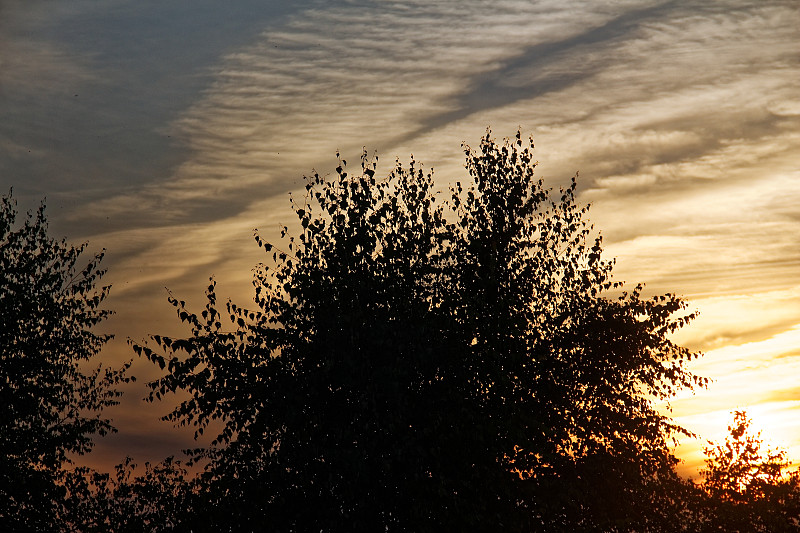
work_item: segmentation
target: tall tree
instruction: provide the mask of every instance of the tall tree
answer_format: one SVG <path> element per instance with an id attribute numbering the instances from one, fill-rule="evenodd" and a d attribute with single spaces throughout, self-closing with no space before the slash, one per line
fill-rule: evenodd
<path id="1" fill-rule="evenodd" d="M 614 262 L 601 259 L 601 237 L 591 238 L 592 228 L 586 217 L 589 206 L 579 206 L 575 200 L 576 180 L 555 195 L 534 177 L 533 140 L 523 140 L 519 132 L 514 140 L 499 144 L 487 134 L 476 151 L 464 147 L 471 181 L 465 192 L 459 183 L 453 202 L 460 221 L 457 246 L 459 290 L 451 291 L 460 301 L 473 358 L 480 369 L 476 390 L 492 391 L 484 396 L 490 407 L 484 419 L 499 441 L 499 456 L 524 479 L 528 495 L 523 501 L 535 519 L 570 530 L 592 527 L 642 530 L 647 524 L 662 519 L 653 510 L 674 506 L 664 488 L 681 485 L 672 468 L 677 461 L 669 452 L 670 438 L 684 432 L 656 408 L 654 400 L 666 400 L 681 388 L 701 386 L 706 382 L 687 371 L 684 364 L 696 355 L 670 341 L 668 335 L 692 320 L 693 314 L 680 314 L 686 303 L 671 294 L 644 299 L 641 285 L 626 293 L 611 277 Z"/>
<path id="2" fill-rule="evenodd" d="M 70 454 L 83 454 L 91 449 L 93 435 L 103 435 L 114 430 L 109 419 L 102 417 L 102 409 L 116 403 L 119 395 L 116 385 L 129 380 L 125 375 L 128 365 L 118 370 L 99 367 L 87 373 L 82 367 L 105 345 L 110 336 L 94 333 L 91 329 L 108 316 L 109 311 L 100 307 L 110 288 L 95 288 L 104 271 L 98 268 L 103 254 L 95 255 L 80 271 L 77 266 L 86 245 L 75 247 L 50 237 L 43 205 L 16 228 L 16 205 L 10 194 L 0 198 L 0 400 L 4 413 L 0 420 L 0 522 L 2 529 L 12 531 L 51 531 L 55 526 L 58 508 L 64 493 L 59 483 L 62 465 L 68 462 Z"/>
<path id="3" fill-rule="evenodd" d="M 167 418 L 176 423 L 193 423 L 201 434 L 216 419 L 223 427 L 210 447 L 197 453 L 210 461 L 204 476 L 216 515 L 205 523 L 239 521 L 237 528 L 250 531 L 268 524 L 276 531 L 372 531 L 645 529 L 657 527 L 653 504 L 670 505 L 662 489 L 675 479 L 668 438 L 680 430 L 653 406 L 679 389 L 703 384 L 683 367 L 694 354 L 668 341 L 667 335 L 690 320 L 680 299 L 672 295 L 643 299 L 640 286 L 628 294 L 610 279 L 613 263 L 601 259 L 601 240 L 591 241 L 586 208 L 576 205 L 575 182 L 555 195 L 534 177 L 533 143 L 520 137 L 497 144 L 487 132 L 477 152 L 465 147 L 470 184 L 455 184 L 448 204 L 435 198 L 432 174 L 425 174 L 413 160 L 407 169 L 398 163 L 387 180 L 375 180 L 376 162 L 363 155 L 360 174 L 350 176 L 342 159 L 330 181 L 316 174 L 307 179 L 305 200 L 292 206 L 299 220 L 297 237 L 284 227 L 282 248 L 255 238 L 271 255 L 274 267 L 262 266 L 254 279 L 256 312 L 228 303 L 224 318 L 218 310 L 214 282 L 208 288 L 206 309 L 197 315 L 171 297 L 181 320 L 191 325 L 191 336 L 181 339 L 152 336 L 159 349 L 136 343 L 133 349 L 168 371 L 151 385 L 153 400 L 180 390 L 190 394 Z"/>

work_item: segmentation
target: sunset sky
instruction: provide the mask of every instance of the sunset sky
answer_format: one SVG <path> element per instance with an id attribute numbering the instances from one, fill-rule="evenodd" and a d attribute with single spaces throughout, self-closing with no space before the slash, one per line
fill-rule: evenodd
<path id="1" fill-rule="evenodd" d="M 292 220 L 287 193 L 301 189 L 303 174 L 334 172 L 336 151 L 356 162 L 363 147 L 380 156 L 379 176 L 411 155 L 433 169 L 440 187 L 465 176 L 461 142 L 476 146 L 488 126 L 499 139 L 520 130 L 535 137 L 540 177 L 557 188 L 579 171 L 579 201 L 592 203 L 590 218 L 604 238 L 607 257 L 617 257 L 616 278 L 629 284 L 645 283 L 647 293 L 673 292 L 686 298 L 701 317 L 676 336 L 681 343 L 706 355 L 691 368 L 714 381 L 707 390 L 683 395 L 671 402 L 676 420 L 706 439 L 722 439 L 732 410 L 746 409 L 767 438 L 800 464 L 800 7 L 796 1 L 495 0 L 176 1 L 134 0 L 0 0 L 0 194 L 12 188 L 23 212 L 46 197 L 52 233 L 76 243 L 88 240 L 92 251 L 106 250 L 107 282 L 114 286 L 107 305 L 117 313 L 103 328 L 117 336 L 102 353 L 102 360 L 113 365 L 135 357 L 125 339 L 183 332 L 167 300 L 167 290 L 200 308 L 208 276 L 216 277 L 219 296 L 250 303 L 252 268 L 264 257 L 252 238 L 254 227 L 267 237 Z M 172 403 L 144 404 L 144 382 L 157 376 L 157 368 L 138 359 L 121 405 L 109 411 L 120 432 L 100 441 L 86 463 L 106 467 L 129 455 L 139 462 L 158 461 L 193 444 L 189 433 L 157 420 Z M 689 474 L 702 462 L 699 441 L 686 440 L 679 451 Z"/>

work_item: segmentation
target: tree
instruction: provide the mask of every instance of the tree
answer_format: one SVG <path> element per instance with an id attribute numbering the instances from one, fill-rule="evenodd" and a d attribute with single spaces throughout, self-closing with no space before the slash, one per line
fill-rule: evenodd
<path id="1" fill-rule="evenodd" d="M 626 293 L 610 278 L 614 262 L 601 260 L 601 237 L 590 240 L 592 229 L 586 218 L 588 206 L 580 207 L 575 201 L 576 179 L 556 197 L 534 178 L 533 142 L 525 143 L 518 132 L 514 142 L 497 143 L 487 134 L 477 151 L 465 150 L 472 183 L 464 201 L 459 194 L 452 199 L 462 228 L 457 248 L 460 303 L 473 355 L 482 370 L 478 390 L 491 390 L 489 413 L 484 419 L 497 421 L 490 433 L 504 439 L 502 458 L 526 480 L 524 505 L 551 531 L 557 523 L 564 529 L 647 529 L 653 521 L 669 519 L 653 511 L 678 505 L 664 488 L 681 487 L 673 468 L 676 461 L 669 451 L 670 438 L 684 432 L 655 408 L 653 399 L 666 400 L 681 388 L 705 385 L 706 381 L 689 373 L 683 365 L 697 355 L 671 342 L 667 336 L 690 321 L 694 314 L 680 315 L 686 304 L 672 294 L 643 299 L 641 285 Z"/>
<path id="2" fill-rule="evenodd" d="M 188 338 L 151 337 L 159 348 L 133 343 L 134 350 L 167 371 L 150 385 L 153 399 L 182 390 L 189 395 L 166 419 L 195 425 L 200 435 L 213 421 L 222 425 L 210 448 L 195 451 L 210 462 L 204 474 L 210 505 L 219 515 L 202 519 L 213 528 L 236 521 L 239 530 L 256 530 L 267 524 L 275 531 L 615 530 L 655 528 L 655 503 L 670 507 L 663 489 L 676 480 L 669 437 L 681 431 L 653 406 L 679 389 L 703 384 L 683 367 L 694 355 L 666 338 L 693 315 L 677 316 L 686 304 L 671 294 L 645 300 L 640 286 L 628 294 L 610 279 L 613 263 L 601 259 L 601 239 L 588 244 L 591 228 L 575 199 L 576 181 L 556 196 L 534 177 L 533 143 L 517 138 L 497 144 L 487 132 L 477 153 L 465 146 L 470 185 L 455 184 L 449 203 L 437 201 L 432 174 L 425 174 L 413 159 L 406 169 L 399 162 L 386 180 L 375 180 L 376 161 L 363 154 L 360 175 L 350 176 L 341 157 L 332 180 L 315 173 L 307 180 L 304 202 L 292 204 L 299 221 L 297 237 L 284 227 L 282 249 L 255 237 L 271 256 L 274 267 L 261 266 L 255 277 L 255 312 L 229 302 L 221 316 L 213 280 L 206 292 L 207 306 L 198 316 L 172 295 L 169 300 L 192 330 Z"/>
<path id="3" fill-rule="evenodd" d="M 87 373 L 83 367 L 111 337 L 91 331 L 110 313 L 100 307 L 110 288 L 94 288 L 104 271 L 99 269 L 102 253 L 94 256 L 81 271 L 76 268 L 85 245 L 75 248 L 50 237 L 43 205 L 15 229 L 16 205 L 10 195 L 0 198 L 0 401 L 5 413 L 0 420 L 0 522 L 5 530 L 20 531 L 53 530 L 64 489 L 59 484 L 62 465 L 70 462 L 70 454 L 83 454 L 91 449 L 93 435 L 103 435 L 114 430 L 109 419 L 102 417 L 102 409 L 116 403 L 119 393 L 114 386 L 130 379 L 124 376 L 129 364 L 118 370 L 99 367 Z"/>
<path id="4" fill-rule="evenodd" d="M 735 411 L 732 424 L 727 427 L 729 433 L 724 442 L 716 444 L 710 441 L 708 446 L 704 448 L 706 467 L 701 473 L 703 480 L 702 488 L 708 500 L 705 521 L 709 523 L 711 529 L 718 531 L 752 531 L 757 532 L 800 531 L 800 472 L 787 470 L 790 464 L 787 460 L 785 451 L 765 447 L 761 432 L 754 434 L 749 430 L 752 422 L 744 411 Z"/>

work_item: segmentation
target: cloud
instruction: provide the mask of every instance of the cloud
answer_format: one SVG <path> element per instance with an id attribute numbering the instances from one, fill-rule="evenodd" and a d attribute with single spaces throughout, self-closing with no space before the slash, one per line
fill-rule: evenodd
<path id="1" fill-rule="evenodd" d="M 314 166 L 323 170 L 332 165 L 334 151 L 357 156 L 364 144 L 390 158 L 413 151 L 423 160 L 455 174 L 462 165 L 457 148 L 462 140 L 476 140 L 488 122 L 501 134 L 510 134 L 517 125 L 526 124 L 537 132 L 537 141 L 547 147 L 548 168 L 580 169 L 596 185 L 586 199 L 615 195 L 609 203 L 624 202 L 630 193 L 670 190 L 685 193 L 717 163 L 702 159 L 734 143 L 751 149 L 753 137 L 771 135 L 777 141 L 793 115 L 777 114 L 794 90 L 792 70 L 780 67 L 790 60 L 793 10 L 779 3 L 730 11 L 675 3 L 633 2 L 608 4 L 503 2 L 437 2 L 337 4 L 306 10 L 281 27 L 267 30 L 252 44 L 226 56 L 214 74 L 214 83 L 165 131 L 181 141 L 191 156 L 176 167 L 172 177 L 136 192 L 148 201 L 132 202 L 128 196 L 103 202 L 97 207 L 112 214 L 132 205 L 158 207 L 180 220 L 217 212 L 220 219 L 244 211 L 259 197 L 273 196 Z"/>
<path id="2" fill-rule="evenodd" d="M 50 3 L 12 2 L 2 2 L 0 21 L 0 117 L 0 183 L 14 184 L 17 197 L 32 203 L 47 195 L 52 204 L 66 207 L 69 214 L 56 222 L 72 235 L 87 237 L 97 230 L 173 224 L 182 208 L 186 210 L 181 223 L 207 215 L 209 206 L 195 207 L 158 193 L 161 184 L 168 181 L 174 166 L 188 157 L 184 146 L 164 128 L 208 85 L 210 68 L 222 54 L 252 39 L 266 27 L 279 25 L 287 16 L 309 4 L 305 1 L 243 0 L 232 6 L 209 0 L 185 3 L 115 0 L 99 3 L 89 0 Z M 95 210 L 105 201 L 108 208 Z"/>
<path id="3" fill-rule="evenodd" d="M 228 55 L 216 71 L 214 84 L 167 131 L 186 144 L 192 155 L 178 167 L 171 178 L 145 194 L 169 197 L 175 211 L 186 210 L 191 202 L 201 202 L 203 193 L 244 209 L 242 203 L 253 197 L 251 190 L 277 181 L 283 183 L 316 165 L 329 165 L 335 150 L 355 154 L 367 143 L 381 151 L 425 128 L 431 117 L 459 108 L 458 100 L 476 76 L 493 72 L 497 65 L 517 56 L 528 47 L 563 38 L 564 33 L 580 35 L 586 25 L 598 25 L 622 12 L 626 4 L 575 11 L 561 5 L 509 1 L 491 4 L 441 2 L 342 4 L 307 10 L 279 29 L 266 30 L 256 42 Z M 112 200 L 101 208 L 117 209 Z"/>
<path id="4" fill-rule="evenodd" d="M 691 309 L 699 310 L 699 316 L 689 327 L 679 331 L 673 337 L 679 344 L 689 346 L 694 350 L 709 351 L 728 345 L 740 345 L 751 342 L 759 342 L 792 328 L 797 322 L 800 315 L 800 285 L 795 287 L 747 294 L 717 294 L 690 300 Z"/>

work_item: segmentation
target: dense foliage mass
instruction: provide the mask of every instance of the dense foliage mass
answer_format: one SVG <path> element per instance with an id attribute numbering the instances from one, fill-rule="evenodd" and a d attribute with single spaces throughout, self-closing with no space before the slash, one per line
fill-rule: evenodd
<path id="1" fill-rule="evenodd" d="M 272 257 L 273 266 L 262 266 L 255 279 L 257 310 L 249 310 L 230 303 L 220 312 L 213 281 L 207 291 L 208 305 L 198 316 L 172 298 L 181 319 L 192 326 L 190 338 L 153 337 L 163 352 L 138 344 L 135 349 L 168 372 L 151 385 L 153 398 L 183 390 L 189 395 L 167 418 L 175 422 L 195 424 L 200 433 L 214 420 L 222 423 L 212 447 L 195 452 L 210 462 L 205 474 L 213 516 L 202 519 L 211 529 L 236 522 L 243 529 L 259 529 L 265 522 L 274 531 L 374 531 L 642 529 L 661 527 L 676 502 L 664 488 L 679 483 L 669 448 L 670 438 L 681 431 L 653 406 L 681 388 L 702 384 L 684 366 L 694 355 L 669 341 L 668 335 L 692 318 L 673 294 L 643 299 L 640 286 L 627 293 L 611 280 L 612 263 L 602 259 L 600 238 L 592 239 L 585 212 L 575 201 L 575 182 L 555 194 L 534 178 L 533 143 L 520 137 L 498 144 L 487 133 L 476 152 L 465 147 L 470 182 L 455 185 L 448 203 L 437 201 L 432 177 L 412 161 L 407 169 L 399 163 L 386 181 L 375 179 L 375 162 L 363 155 L 360 173 L 350 176 L 342 159 L 332 180 L 314 173 L 307 181 L 305 199 L 293 204 L 299 223 L 297 236 L 284 227 L 281 247 L 257 239 Z"/>
<path id="2" fill-rule="evenodd" d="M 57 518 L 64 492 L 60 481 L 70 454 L 83 454 L 91 449 L 93 435 L 102 435 L 114 430 L 109 420 L 102 417 L 102 409 L 115 403 L 119 393 L 114 386 L 126 380 L 124 367 L 118 370 L 100 367 L 86 374 L 81 365 L 95 356 L 110 336 L 93 333 L 91 329 L 109 315 L 109 311 L 100 309 L 109 287 L 94 288 L 105 271 L 98 269 L 103 254 L 95 255 L 82 270 L 76 267 L 85 246 L 75 247 L 49 237 L 43 206 L 16 228 L 16 202 L 8 195 L 0 198 L 0 402 L 3 412 L 0 422 L 0 526 L 5 531 L 50 531 Z"/>

